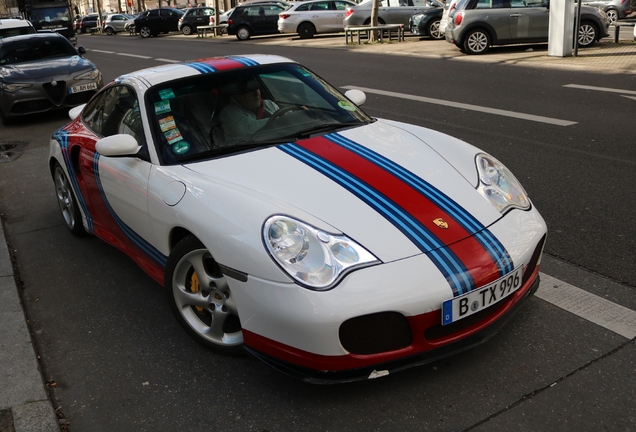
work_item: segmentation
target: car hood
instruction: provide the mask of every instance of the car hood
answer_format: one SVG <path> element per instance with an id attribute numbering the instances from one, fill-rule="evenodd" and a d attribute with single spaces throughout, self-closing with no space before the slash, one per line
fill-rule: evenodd
<path id="1" fill-rule="evenodd" d="M 94 68 L 94 65 L 88 60 L 78 56 L 48 59 L 2 66 L 0 69 L 0 76 L 5 80 L 38 80 L 48 77 L 52 78 Z"/>
<path id="2" fill-rule="evenodd" d="M 298 210 L 292 216 L 305 221 L 311 215 L 363 245 L 384 262 L 400 259 L 437 249 L 472 235 L 495 222 L 502 216 L 487 200 L 476 191 L 475 186 L 468 178 L 476 178 L 476 168 L 472 174 L 461 173 L 428 144 L 427 140 L 440 140 L 440 133 L 395 122 L 377 121 L 371 124 L 293 143 L 187 165 L 190 169 L 212 181 L 230 184 L 237 192 L 247 190 L 273 203 L 280 203 L 281 213 L 289 214 L 291 208 Z M 467 161 L 474 161 L 477 150 L 469 145 L 445 136 L 454 141 L 464 153 Z M 413 237 L 431 236 L 435 241 L 419 243 Z M 262 214 L 263 221 L 272 214 Z"/>

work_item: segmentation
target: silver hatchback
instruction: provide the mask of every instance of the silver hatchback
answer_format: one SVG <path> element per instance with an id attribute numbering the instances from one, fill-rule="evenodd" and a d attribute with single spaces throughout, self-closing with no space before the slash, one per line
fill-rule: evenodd
<path id="1" fill-rule="evenodd" d="M 469 54 L 483 54 L 493 45 L 517 44 L 522 43 L 544 43 L 548 41 L 549 23 L 549 0 L 459 0 L 456 9 L 450 13 L 445 35 L 447 41 L 453 43 L 463 51 Z M 580 47 L 589 47 L 601 38 L 609 36 L 608 30 L 609 21 L 605 13 L 598 9 L 582 5 L 581 12 L 581 22 L 578 42 Z"/>

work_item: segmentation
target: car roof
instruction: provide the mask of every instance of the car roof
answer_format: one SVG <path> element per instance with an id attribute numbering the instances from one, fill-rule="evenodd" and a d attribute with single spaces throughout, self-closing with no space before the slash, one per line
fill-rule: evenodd
<path id="1" fill-rule="evenodd" d="M 235 70 L 264 65 L 282 63 L 297 63 L 291 59 L 275 55 L 254 54 L 252 55 L 230 56 L 206 58 L 178 63 L 160 65 L 125 74 L 115 80 L 119 82 L 132 80 L 144 82 L 152 86 L 158 85 L 183 78 L 204 74 L 230 71 Z"/>
<path id="2" fill-rule="evenodd" d="M 32 27 L 32 25 L 29 21 L 21 19 L 0 19 L 0 28 L 5 29 L 9 28 L 13 28 Z"/>
<path id="3" fill-rule="evenodd" d="M 65 37 L 58 33 L 54 32 L 48 32 L 46 33 L 37 33 L 25 35 L 21 35 L 8 37 L 0 39 L 0 46 L 3 44 L 17 42 L 25 40 L 50 39 L 61 39 L 65 41 L 69 41 Z"/>

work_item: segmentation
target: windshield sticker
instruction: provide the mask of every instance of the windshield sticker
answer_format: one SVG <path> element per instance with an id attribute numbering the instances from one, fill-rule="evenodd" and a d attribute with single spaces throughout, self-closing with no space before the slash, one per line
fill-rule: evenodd
<path id="1" fill-rule="evenodd" d="M 175 128 L 164 132 L 164 134 L 169 144 L 174 144 L 179 141 L 183 139 L 183 138 L 180 132 L 177 128 Z"/>
<path id="2" fill-rule="evenodd" d="M 160 119 L 159 120 L 159 124 L 162 132 L 166 133 L 165 132 L 172 129 L 175 129 L 176 127 L 175 121 L 173 116 L 167 116 L 167 117 Z"/>
<path id="3" fill-rule="evenodd" d="M 172 147 L 172 151 L 176 154 L 181 155 L 187 152 L 190 148 L 190 147 L 189 143 L 183 140 L 182 140 L 178 142 Z"/>
<path id="4" fill-rule="evenodd" d="M 339 101 L 338 104 L 339 107 L 345 110 L 350 111 L 356 111 L 356 107 L 351 103 L 346 101 Z"/>
<path id="5" fill-rule="evenodd" d="M 162 102 L 158 102 L 154 103 L 155 114 L 162 114 L 170 111 L 171 110 L 170 103 L 169 101 L 160 101 Z"/>
<path id="6" fill-rule="evenodd" d="M 163 101 L 174 98 L 176 96 L 171 88 L 167 88 L 169 89 L 166 89 L 158 91 L 158 93 L 162 100 Z"/>

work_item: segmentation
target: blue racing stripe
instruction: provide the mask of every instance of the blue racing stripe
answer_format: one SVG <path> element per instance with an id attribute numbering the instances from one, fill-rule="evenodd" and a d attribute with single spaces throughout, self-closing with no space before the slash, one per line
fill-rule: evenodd
<path id="1" fill-rule="evenodd" d="M 460 295 L 474 288 L 475 284 L 470 274 L 463 264 L 453 252 L 447 248 L 424 226 L 393 201 L 373 187 L 321 157 L 293 144 L 286 144 L 278 147 L 283 151 L 308 165 L 347 189 L 381 214 L 407 237 L 422 251 L 426 253 L 448 281 L 455 295 Z"/>
<path id="2" fill-rule="evenodd" d="M 501 277 L 514 269 L 512 260 L 506 249 L 492 233 L 460 205 L 427 182 L 406 169 L 381 155 L 336 133 L 324 137 L 363 157 L 386 170 L 419 192 L 434 203 L 453 218 L 463 229 L 470 233 L 474 233 L 475 238 L 491 257 L 497 266 Z"/>
<path id="3" fill-rule="evenodd" d="M 216 72 L 218 70 L 213 67 L 205 63 L 197 62 L 189 62 L 184 64 L 195 69 L 201 73 L 203 74 Z"/>
<path id="4" fill-rule="evenodd" d="M 257 66 L 260 64 L 255 61 L 251 59 L 247 58 L 239 57 L 231 57 L 231 59 L 243 64 L 243 65 L 248 66 Z"/>
<path id="5" fill-rule="evenodd" d="M 53 138 L 57 140 L 60 145 L 61 151 L 64 161 L 65 166 L 69 175 L 69 180 L 73 189 L 75 197 L 83 211 L 83 213 L 86 219 L 88 227 L 87 226 L 88 231 L 93 232 L 93 221 L 77 181 L 77 175 L 74 170 L 73 165 L 68 152 L 68 144 L 69 135 L 66 131 L 59 129 L 53 134 Z"/>

